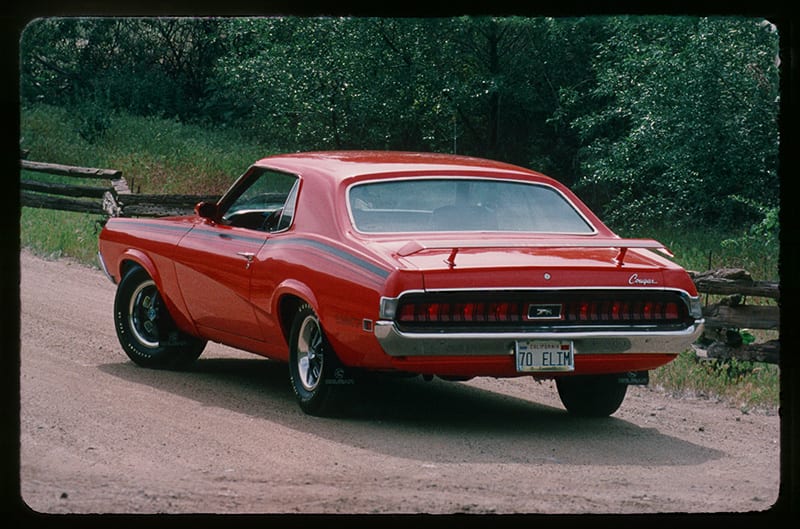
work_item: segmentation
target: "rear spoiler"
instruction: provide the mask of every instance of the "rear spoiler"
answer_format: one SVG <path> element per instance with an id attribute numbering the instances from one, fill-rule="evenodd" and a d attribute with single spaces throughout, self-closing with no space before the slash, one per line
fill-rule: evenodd
<path id="1" fill-rule="evenodd" d="M 601 248 L 618 249 L 619 253 L 614 260 L 618 266 L 622 266 L 625 255 L 630 248 L 636 248 L 655 249 L 669 257 L 675 257 L 664 244 L 652 239 L 596 238 L 586 239 L 549 239 L 500 241 L 428 241 L 421 243 L 415 240 L 408 242 L 396 252 L 398 256 L 405 257 L 429 250 L 451 250 L 450 257 L 445 261 L 453 267 L 455 264 L 455 257 L 459 250 L 466 249 L 494 249 L 517 248 Z"/>

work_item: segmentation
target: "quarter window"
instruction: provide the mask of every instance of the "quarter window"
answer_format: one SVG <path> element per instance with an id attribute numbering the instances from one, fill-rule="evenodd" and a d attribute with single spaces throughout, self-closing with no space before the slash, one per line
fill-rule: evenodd
<path id="1" fill-rule="evenodd" d="M 294 215 L 296 202 L 299 186 L 299 179 L 296 179 L 287 198 L 278 222 L 276 231 L 281 231 L 287 229 L 291 224 Z"/>

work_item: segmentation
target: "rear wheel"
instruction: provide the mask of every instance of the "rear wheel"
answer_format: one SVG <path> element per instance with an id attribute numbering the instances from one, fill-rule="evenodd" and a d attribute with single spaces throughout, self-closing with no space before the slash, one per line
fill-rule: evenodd
<path id="1" fill-rule="evenodd" d="M 556 384 L 560 399 L 569 413 L 577 416 L 592 417 L 606 417 L 617 411 L 624 399 L 627 391 L 627 384 L 619 383 L 617 375 L 578 375 L 576 376 L 565 376 L 556 378 Z"/>
<path id="2" fill-rule="evenodd" d="M 317 316 L 309 305 L 302 304 L 295 315 L 290 335 L 290 352 L 289 363 L 290 379 L 294 393 L 301 409 L 307 414 L 323 416 L 335 413 L 344 385 L 353 381 L 343 377 L 344 370 L 326 338 Z"/>
<path id="3" fill-rule="evenodd" d="M 185 368 L 197 359 L 204 349 L 206 342 L 180 331 L 169 314 L 155 283 L 145 270 L 137 266 L 129 270 L 120 282 L 116 293 L 114 315 L 116 331 L 119 341 L 129 358 L 142 367 L 179 369 Z"/>

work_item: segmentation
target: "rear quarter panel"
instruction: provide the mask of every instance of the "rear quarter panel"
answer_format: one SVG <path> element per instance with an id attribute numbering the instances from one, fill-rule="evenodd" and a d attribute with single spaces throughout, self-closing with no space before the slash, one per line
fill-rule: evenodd
<path id="1" fill-rule="evenodd" d="M 162 295 L 169 311 L 178 327 L 185 332 L 197 334 L 189 316 L 177 283 L 173 258 L 176 246 L 180 240 L 194 225 L 191 217 L 171 217 L 173 218 L 151 219 L 114 218 L 108 220 L 99 237 L 99 251 L 111 276 L 119 283 L 130 266 L 134 264 L 143 267 L 153 279 Z"/>
<path id="2" fill-rule="evenodd" d="M 318 236 L 288 234 L 270 239 L 260 254 L 254 270 L 252 286 L 253 302 L 267 335 L 276 336 L 283 331 L 285 337 L 292 321 L 280 321 L 282 304 L 289 297 L 296 298 L 310 304 L 319 317 L 328 338 L 341 360 L 348 365 L 361 365 L 370 351 L 379 352 L 379 347 L 371 331 L 371 322 L 377 320 L 381 292 L 389 270 L 375 259 L 339 242 Z"/>

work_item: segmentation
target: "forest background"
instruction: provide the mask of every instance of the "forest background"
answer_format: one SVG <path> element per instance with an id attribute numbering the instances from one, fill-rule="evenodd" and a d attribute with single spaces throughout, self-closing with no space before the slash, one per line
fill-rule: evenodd
<path id="1" fill-rule="evenodd" d="M 654 231 L 687 234 L 712 231 L 730 246 L 746 246 L 771 262 L 759 265 L 765 275 L 777 275 L 780 188 L 779 175 L 780 42 L 777 27 L 765 19 L 743 17 L 648 16 L 595 16 L 573 18 L 525 17 L 385 18 L 354 17 L 178 18 L 47 18 L 34 20 L 23 30 L 20 47 L 21 148 L 29 148 L 35 160 L 83 165 L 104 161 L 145 187 L 142 192 L 220 192 L 256 158 L 276 152 L 333 149 L 393 149 L 459 153 L 503 160 L 539 170 L 572 187 L 612 228 L 625 235 Z M 108 160 L 88 153 L 103 151 L 120 122 L 133 135 L 137 130 L 142 142 L 129 145 L 129 156 Z M 148 146 L 160 142 L 177 125 L 185 125 L 182 143 L 145 164 Z M 219 161 L 212 160 L 198 130 L 220 133 Z M 59 150 L 55 135 L 75 134 L 68 142 L 81 148 Z M 188 169 L 175 161 L 193 157 L 200 162 Z M 41 130 L 43 115 L 55 127 L 65 131 Z"/>

